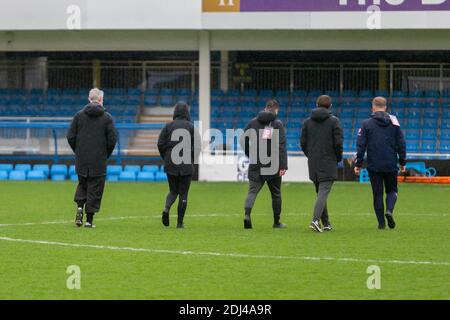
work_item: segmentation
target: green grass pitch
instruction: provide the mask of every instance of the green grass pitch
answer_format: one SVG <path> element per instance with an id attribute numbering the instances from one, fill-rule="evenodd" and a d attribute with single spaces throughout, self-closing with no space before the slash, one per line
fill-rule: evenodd
<path id="1" fill-rule="evenodd" d="M 370 185 L 337 182 L 329 199 L 330 216 L 335 231 L 316 235 L 308 228 L 315 196 L 312 184 L 283 184 L 283 221 L 289 225 L 285 230 L 273 230 L 270 197 L 266 186 L 259 196 L 254 209 L 253 230 L 243 230 L 242 208 L 248 186 L 242 183 L 193 183 L 185 221 L 186 230 L 175 229 L 176 205 L 172 208 L 170 228 L 164 228 L 159 220 L 167 189 L 166 183 L 107 183 L 101 212 L 96 218 L 97 229 L 76 228 L 74 224 L 75 206 L 72 200 L 75 184 L 44 182 L 2 182 L 0 186 L 0 299 L 450 299 L 450 187 L 441 185 L 400 185 L 399 198 L 396 209 L 397 229 L 379 231 L 373 211 Z M 81 290 L 68 290 L 66 268 L 75 264 L 81 269 Z M 367 269 L 372 264 L 381 268 L 381 290 L 367 289 Z"/>

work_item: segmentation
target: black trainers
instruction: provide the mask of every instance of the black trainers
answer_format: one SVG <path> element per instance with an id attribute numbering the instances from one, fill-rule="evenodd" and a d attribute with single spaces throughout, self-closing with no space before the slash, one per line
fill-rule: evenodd
<path id="1" fill-rule="evenodd" d="M 252 225 L 251 218 L 249 215 L 245 215 L 244 222 L 244 229 L 252 229 Z"/>
<path id="2" fill-rule="evenodd" d="M 381 230 L 383 230 L 387 227 L 384 225 L 378 225 L 378 229 Z"/>
<path id="3" fill-rule="evenodd" d="M 185 228 L 184 223 L 177 223 L 177 229 L 184 229 Z"/>
<path id="4" fill-rule="evenodd" d="M 81 227 L 83 223 L 83 209 L 84 208 L 80 207 L 78 209 L 77 207 L 76 218 L 75 223 L 77 227 Z"/>
<path id="5" fill-rule="evenodd" d="M 333 229 L 331 225 L 332 224 L 326 224 L 328 225 L 324 225 L 323 230 L 324 231 L 331 231 Z"/>
<path id="6" fill-rule="evenodd" d="M 280 223 L 274 223 L 273 226 L 274 229 L 282 229 L 287 228 L 287 225 L 283 223 L 279 222 Z"/>
<path id="7" fill-rule="evenodd" d="M 169 227 L 170 223 L 169 218 L 169 214 L 170 213 L 163 211 L 162 216 L 162 222 L 164 226 Z"/>
<path id="8" fill-rule="evenodd" d="M 394 222 L 393 214 L 389 212 L 385 214 L 385 216 L 388 222 L 388 225 L 390 229 L 394 229 L 396 225 L 395 220 Z"/>
<path id="9" fill-rule="evenodd" d="M 314 231 L 321 233 L 323 232 L 323 231 L 319 223 L 320 222 L 313 220 L 315 221 L 312 221 L 309 227 Z"/>

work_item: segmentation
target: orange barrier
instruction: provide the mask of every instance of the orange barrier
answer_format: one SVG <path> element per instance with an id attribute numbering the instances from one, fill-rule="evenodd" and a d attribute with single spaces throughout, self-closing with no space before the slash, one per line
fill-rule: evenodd
<path id="1" fill-rule="evenodd" d="M 437 184 L 450 184 L 450 177 L 448 176 L 435 177 L 417 176 L 398 176 L 398 182 L 412 183 L 416 183 Z"/>

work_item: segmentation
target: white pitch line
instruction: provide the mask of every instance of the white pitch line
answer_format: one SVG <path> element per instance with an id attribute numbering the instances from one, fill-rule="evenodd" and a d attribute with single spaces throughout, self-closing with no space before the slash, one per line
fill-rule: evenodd
<path id="1" fill-rule="evenodd" d="M 74 220 L 68 220 L 64 221 L 54 221 L 34 222 L 21 223 L 7 224 L 0 224 L 0 227 L 21 226 L 27 226 L 44 225 L 61 224 L 65 224 L 74 223 Z M 124 217 L 119 217 L 99 218 L 95 220 L 100 221 L 111 221 L 122 220 L 135 219 L 148 218 L 144 216 L 126 216 Z"/>
<path id="2" fill-rule="evenodd" d="M 0 241 L 16 242 L 21 243 L 57 246 L 79 248 L 100 249 L 118 251 L 141 252 L 155 254 L 170 254 L 179 255 L 202 256 L 223 257 L 256 259 L 275 260 L 292 260 L 315 261 L 325 261 L 365 263 L 413 265 L 450 266 L 450 262 L 428 261 L 400 260 L 384 260 L 368 259 L 346 258 L 324 257 L 294 256 L 289 256 L 257 255 L 238 253 L 227 253 L 215 252 L 171 250 L 159 249 L 137 248 L 99 245 L 81 244 L 40 240 L 30 240 L 4 237 L 0 237 Z"/>
<path id="3" fill-rule="evenodd" d="M 2 227 L 25 226 L 46 225 L 61 224 L 70 224 L 74 222 L 73 220 L 55 221 L 33 222 L 18 223 L 6 224 L 0 224 L 0 228 Z M 112 221 L 137 219 L 158 218 L 158 219 L 162 217 L 159 215 L 154 215 L 152 216 L 129 216 L 117 217 L 101 218 L 97 218 L 96 221 Z M 187 217 L 197 218 L 208 217 L 240 217 L 244 214 L 238 213 L 231 213 L 227 214 L 219 213 L 213 213 L 209 214 L 199 214 L 187 215 Z M 446 217 L 450 215 L 445 213 L 439 214 L 431 214 L 423 213 L 413 214 L 403 213 L 399 213 L 398 216 L 419 216 L 442 217 Z M 355 216 L 353 217 L 369 216 L 373 215 L 373 213 L 336 213 L 335 216 Z M 292 216 L 310 216 L 310 213 L 286 213 L 283 215 Z M 265 216 L 268 214 L 252 214 L 252 216 Z"/>

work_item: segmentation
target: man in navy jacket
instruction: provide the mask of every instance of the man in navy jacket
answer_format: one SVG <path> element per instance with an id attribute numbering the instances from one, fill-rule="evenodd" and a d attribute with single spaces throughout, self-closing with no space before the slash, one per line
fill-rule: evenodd
<path id="1" fill-rule="evenodd" d="M 399 122 L 395 116 L 390 115 L 386 112 L 387 106 L 387 102 L 385 98 L 381 97 L 376 97 L 372 103 L 372 117 L 364 121 L 358 133 L 357 148 L 357 157 L 355 165 L 355 174 L 359 175 L 364 160 L 364 156 L 367 150 L 367 166 L 373 193 L 373 199 L 375 212 L 378 220 L 379 229 L 385 229 L 385 216 L 388 222 L 388 226 L 392 229 L 395 228 L 395 222 L 393 216 L 393 212 L 397 198 L 397 178 L 398 170 L 397 163 L 399 163 L 401 171 L 405 172 L 406 156 L 406 146 L 404 136 L 400 128 Z M 386 190 L 386 215 L 384 210 L 383 195 L 383 184 Z"/>

